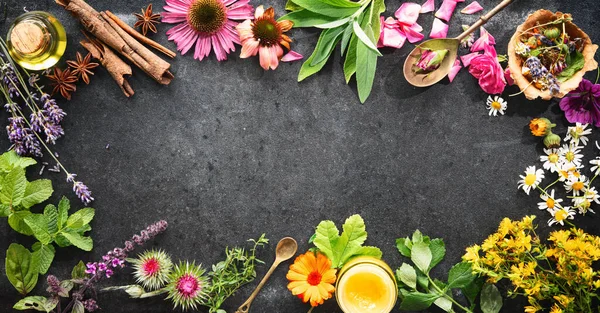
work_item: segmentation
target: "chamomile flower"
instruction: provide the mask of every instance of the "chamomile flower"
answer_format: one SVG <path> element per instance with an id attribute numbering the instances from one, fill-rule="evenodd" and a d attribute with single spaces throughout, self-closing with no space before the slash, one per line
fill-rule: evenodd
<path id="1" fill-rule="evenodd" d="M 526 168 L 525 175 L 520 175 L 521 180 L 518 181 L 518 188 L 522 188 L 525 192 L 525 193 L 529 195 L 530 190 L 537 187 L 540 183 L 544 177 L 544 171 L 541 169 L 536 170 L 535 166 L 530 166 Z"/>
<path id="2" fill-rule="evenodd" d="M 566 165 L 567 164 L 571 164 L 575 166 L 580 166 L 584 154 L 580 154 L 581 147 L 574 144 L 568 144 L 570 145 L 565 145 L 561 148 L 561 152 L 564 156 Z"/>
<path id="3" fill-rule="evenodd" d="M 568 219 L 574 219 L 576 212 L 569 207 L 563 207 L 563 208 L 551 211 L 552 217 L 548 222 L 548 225 L 551 226 L 554 224 L 559 224 L 563 226 L 564 226 L 564 221 Z"/>
<path id="4" fill-rule="evenodd" d="M 161 288 L 168 282 L 168 278 L 173 265 L 171 260 L 168 254 L 161 250 L 150 250 L 141 254 L 135 259 L 131 261 L 133 265 L 134 275 L 138 283 L 142 285 L 145 289 L 154 290 Z"/>
<path id="5" fill-rule="evenodd" d="M 544 149 L 545 155 L 540 156 L 540 161 L 543 162 L 543 168 L 553 173 L 558 171 L 559 167 L 564 161 L 564 155 L 562 155 L 562 150 L 554 148 L 552 149 Z"/>
<path id="6" fill-rule="evenodd" d="M 551 193 L 541 194 L 540 197 L 543 201 L 544 202 L 538 202 L 538 208 L 541 210 L 545 210 L 552 211 L 558 208 L 563 200 L 561 199 L 556 199 L 555 196 L 555 191 L 554 189 L 549 192 Z"/>
<path id="7" fill-rule="evenodd" d="M 495 96 L 493 99 L 492 96 L 488 96 L 486 104 L 487 104 L 487 109 L 489 109 L 489 113 L 490 117 L 492 115 L 497 116 L 498 112 L 499 113 L 504 116 L 504 111 L 506 110 L 507 106 L 507 102 L 499 96 Z"/>
<path id="8" fill-rule="evenodd" d="M 568 127 L 567 133 L 564 139 L 565 141 L 569 141 L 570 140 L 574 145 L 578 145 L 580 140 L 583 146 L 587 145 L 588 141 L 587 135 L 589 135 L 592 133 L 591 129 L 586 129 L 589 124 L 582 124 L 578 122 L 575 126 Z"/>
<path id="9" fill-rule="evenodd" d="M 600 196 L 598 193 L 598 192 L 595 187 L 590 187 L 585 190 L 583 196 L 587 199 L 598 204 L 600 204 Z"/>
<path id="10" fill-rule="evenodd" d="M 568 192 L 573 192 L 574 197 L 575 196 L 579 196 L 581 194 L 580 193 L 584 192 L 587 185 L 587 180 L 585 176 L 583 175 L 578 176 L 580 177 L 573 176 L 566 180 L 565 184 L 565 190 Z"/>
<path id="11" fill-rule="evenodd" d="M 589 163 L 593 165 L 590 170 L 591 170 L 594 175 L 600 175 L 600 159 L 598 156 L 596 159 L 590 160 L 590 162 Z"/>
<path id="12" fill-rule="evenodd" d="M 576 197 L 574 198 L 573 199 L 573 204 L 575 208 L 577 208 L 580 214 L 584 215 L 588 212 L 596 213 L 591 209 L 591 201 L 585 197 Z"/>

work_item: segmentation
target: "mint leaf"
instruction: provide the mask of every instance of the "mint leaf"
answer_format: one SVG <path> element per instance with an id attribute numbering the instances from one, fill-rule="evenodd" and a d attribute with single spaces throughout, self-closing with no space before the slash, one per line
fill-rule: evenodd
<path id="1" fill-rule="evenodd" d="M 57 225 L 59 230 L 65 227 L 67 222 L 68 216 L 68 212 L 70 208 L 70 202 L 67 198 L 63 196 L 58 205 L 58 216 Z"/>
<path id="2" fill-rule="evenodd" d="M 417 282 L 417 274 L 415 269 L 411 266 L 409 264 L 403 263 L 396 273 L 399 280 L 406 285 L 411 288 L 415 290 L 416 290 Z"/>
<path id="3" fill-rule="evenodd" d="M 79 261 L 79 262 L 73 269 L 71 273 L 72 280 L 73 279 L 82 279 L 87 277 L 87 274 L 85 273 L 86 269 L 86 267 L 83 261 Z"/>
<path id="4" fill-rule="evenodd" d="M 429 268 L 430 270 L 438 264 L 444 259 L 446 252 L 445 245 L 442 239 L 437 238 L 432 240 L 431 239 L 429 247 L 431 251 L 432 255 L 432 260 Z"/>
<path id="5" fill-rule="evenodd" d="M 46 218 L 48 222 L 47 226 L 48 232 L 52 235 L 58 232 L 58 213 L 57 209 L 54 205 L 50 204 L 45 207 L 44 212 L 45 213 L 43 213 Z"/>
<path id="6" fill-rule="evenodd" d="M 472 273 L 472 268 L 470 263 L 462 263 L 462 262 L 455 265 L 450 269 L 448 279 L 448 288 L 463 288 L 469 285 L 476 277 Z"/>
<path id="7" fill-rule="evenodd" d="M 0 217 L 8 217 L 11 213 L 11 207 L 9 205 L 1 204 L 0 205 Z"/>
<path id="8" fill-rule="evenodd" d="M 63 237 L 63 232 L 58 232 L 60 233 L 57 233 L 54 239 L 54 242 L 60 247 L 67 247 L 72 245 L 70 241 L 64 236 Z"/>
<path id="9" fill-rule="evenodd" d="M 411 252 L 411 258 L 412 262 L 416 265 L 419 270 L 426 274 L 429 272 L 429 266 L 431 263 L 432 258 L 432 254 L 430 249 L 428 245 L 422 242 L 414 243 Z"/>
<path id="10" fill-rule="evenodd" d="M 496 286 L 492 284 L 486 284 L 481 291 L 480 299 L 480 303 L 481 309 L 483 313 L 498 313 L 502 307 L 503 304 L 502 297 Z"/>
<path id="11" fill-rule="evenodd" d="M 45 215 L 39 214 L 31 214 L 24 218 L 24 220 L 27 225 L 32 230 L 33 234 L 36 238 L 38 240 L 44 245 L 49 244 L 52 240 L 52 238 L 48 231 L 48 220 Z"/>
<path id="12" fill-rule="evenodd" d="M 85 251 L 91 251 L 93 247 L 93 242 L 91 238 L 89 237 L 85 237 L 77 233 L 67 232 L 61 232 L 61 235 L 73 245 Z"/>
<path id="13" fill-rule="evenodd" d="M 0 203 L 11 206 L 14 208 L 19 205 L 23 199 L 25 192 L 27 181 L 25 174 L 25 170 L 21 168 L 14 168 L 5 176 L 2 187 L 0 191 Z"/>
<path id="14" fill-rule="evenodd" d="M 12 150 L 0 155 L 0 171 L 7 173 L 11 171 L 16 168 L 25 168 L 29 166 L 38 163 L 34 159 L 27 157 L 22 157 L 18 156 L 14 150 Z"/>
<path id="15" fill-rule="evenodd" d="M 29 208 L 34 205 L 41 203 L 48 199 L 52 194 L 53 190 L 51 181 L 46 179 L 41 179 L 31 182 L 27 183 L 23 198 L 21 204 L 25 208 Z"/>
<path id="16" fill-rule="evenodd" d="M 55 248 L 51 245 L 44 245 L 37 241 L 32 247 L 33 252 L 32 257 L 34 261 L 38 266 L 38 270 L 40 274 L 46 274 L 54 258 L 55 254 Z"/>
<path id="17" fill-rule="evenodd" d="M 9 247 L 6 254 L 5 269 L 6 274 L 10 282 L 20 294 L 25 295 L 33 289 L 37 283 L 38 277 L 38 270 L 37 266 L 33 261 L 30 251 L 21 245 L 13 243 Z"/>
<path id="18" fill-rule="evenodd" d="M 573 76 L 585 66 L 585 59 L 582 53 L 577 50 L 569 55 L 567 62 L 567 67 L 556 77 L 559 82 L 563 82 L 569 79 Z"/>
<path id="19" fill-rule="evenodd" d="M 31 229 L 25 222 L 25 218 L 30 215 L 33 214 L 29 211 L 16 211 L 9 215 L 8 222 L 11 227 L 12 228 L 19 233 L 30 236 L 33 235 L 33 231 Z"/>
<path id="20" fill-rule="evenodd" d="M 434 294 L 430 294 L 418 292 L 406 292 L 402 289 L 402 301 L 400 306 L 400 310 L 413 311 L 419 311 L 424 310 L 430 307 L 432 303 L 440 297 L 440 295 Z"/>
<path id="21" fill-rule="evenodd" d="M 46 313 L 52 312 L 57 305 L 59 300 L 54 298 L 48 298 L 40 296 L 29 296 L 23 299 L 22 299 L 16 303 L 13 307 L 13 309 L 20 310 L 36 310 L 42 312 L 48 312 Z"/>
<path id="22" fill-rule="evenodd" d="M 76 212 L 70 216 L 68 218 L 66 224 L 67 227 L 74 228 L 78 228 L 82 227 L 87 224 L 93 219 L 95 212 L 96 211 L 92 208 L 85 208 Z"/>

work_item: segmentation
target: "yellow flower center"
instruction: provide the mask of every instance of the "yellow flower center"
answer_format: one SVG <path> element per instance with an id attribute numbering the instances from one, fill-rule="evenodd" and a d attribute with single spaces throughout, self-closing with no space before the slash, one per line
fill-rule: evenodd
<path id="1" fill-rule="evenodd" d="M 573 184 L 573 189 L 578 191 L 583 189 L 584 187 L 584 186 L 583 182 L 578 181 L 574 183 Z"/>
<path id="2" fill-rule="evenodd" d="M 546 204 L 548 208 L 554 208 L 555 204 L 555 200 L 553 198 L 549 197 L 546 201 Z"/>
<path id="3" fill-rule="evenodd" d="M 493 101 L 491 104 L 491 107 L 496 110 L 500 110 L 502 108 L 502 104 L 501 103 L 497 101 Z"/>
<path id="4" fill-rule="evenodd" d="M 527 175 L 524 180 L 525 184 L 529 186 L 530 186 L 534 185 L 537 177 L 536 174 L 527 174 Z"/>
<path id="5" fill-rule="evenodd" d="M 560 210 L 555 213 L 555 217 L 556 221 L 563 221 L 568 217 L 568 213 L 564 210 Z"/>
<path id="6" fill-rule="evenodd" d="M 559 159 L 559 156 L 555 153 L 553 153 L 548 156 L 548 160 L 552 163 L 558 163 Z"/>
<path id="7" fill-rule="evenodd" d="M 226 23 L 227 19 L 226 8 L 222 1 L 218 0 L 195 0 L 189 8 L 187 20 L 191 27 L 197 31 L 204 34 L 212 34 L 221 30 Z"/>
<path id="8" fill-rule="evenodd" d="M 565 156 L 566 160 L 570 162 L 574 160 L 575 158 L 575 154 L 571 151 L 570 151 L 565 154 Z"/>

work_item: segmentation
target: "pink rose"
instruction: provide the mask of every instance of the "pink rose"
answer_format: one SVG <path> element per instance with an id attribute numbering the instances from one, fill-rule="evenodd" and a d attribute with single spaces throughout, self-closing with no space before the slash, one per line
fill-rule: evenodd
<path id="1" fill-rule="evenodd" d="M 478 79 L 480 87 L 488 94 L 501 94 L 507 84 L 504 75 L 504 71 L 501 66 L 496 57 L 494 57 L 488 54 L 482 54 L 474 57 L 470 62 L 469 72 L 476 78 Z"/>

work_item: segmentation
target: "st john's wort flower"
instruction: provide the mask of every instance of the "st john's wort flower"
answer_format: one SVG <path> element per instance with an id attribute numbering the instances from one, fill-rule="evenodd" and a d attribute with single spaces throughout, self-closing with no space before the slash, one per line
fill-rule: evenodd
<path id="1" fill-rule="evenodd" d="M 141 254 L 135 259 L 131 261 L 134 271 L 134 275 L 137 282 L 147 289 L 154 290 L 161 288 L 168 282 L 169 275 L 173 266 L 173 264 L 168 254 L 161 250 L 149 250 Z"/>
<path id="2" fill-rule="evenodd" d="M 236 26 L 238 32 L 240 37 L 242 48 L 240 58 L 247 58 L 258 54 L 261 67 L 265 70 L 276 69 L 280 61 L 284 55 L 284 47 L 287 51 L 291 51 L 290 44 L 292 41 L 285 33 L 292 28 L 293 22 L 286 20 L 279 21 L 275 20 L 275 16 L 274 9 L 271 7 L 265 10 L 262 5 L 257 7 L 255 11 L 254 20 L 248 19 Z"/>
<path id="3" fill-rule="evenodd" d="M 226 60 L 229 53 L 236 50 L 234 44 L 240 44 L 240 40 L 235 28 L 239 21 L 253 18 L 253 8 L 248 4 L 249 0 L 166 0 L 166 5 L 162 14 L 162 22 L 179 24 L 167 31 L 168 39 L 176 43 L 178 50 L 183 56 L 195 45 L 194 58 L 201 61 L 213 51 L 218 61 Z"/>
<path id="4" fill-rule="evenodd" d="M 505 100 L 498 96 L 496 96 L 492 98 L 492 96 L 488 96 L 486 104 L 487 104 L 487 108 L 489 111 L 489 115 L 492 116 L 497 116 L 497 114 L 504 115 L 504 111 L 505 111 L 507 107 L 507 103 Z"/>
<path id="5" fill-rule="evenodd" d="M 544 172 L 541 168 L 536 170 L 535 166 L 530 166 L 526 168 L 525 175 L 520 175 L 521 180 L 518 181 L 518 189 L 522 188 L 528 195 L 531 189 L 535 189 L 541 182 L 544 177 Z"/>
<path id="6" fill-rule="evenodd" d="M 580 83 L 577 89 L 570 92 L 560 101 L 560 108 L 565 112 L 565 116 L 570 123 L 577 123 L 575 122 L 590 124 L 600 127 L 600 84 L 595 84 L 584 78 Z"/>
<path id="7" fill-rule="evenodd" d="M 581 140 L 582 146 L 586 146 L 589 140 L 587 136 L 591 134 L 592 130 L 587 128 L 589 124 L 584 124 L 577 122 L 575 126 L 569 126 L 566 135 L 564 139 L 566 141 L 571 141 L 574 145 L 578 145 Z"/>
<path id="8" fill-rule="evenodd" d="M 174 304 L 174 308 L 180 308 L 184 311 L 191 309 L 196 309 L 201 302 L 201 300 L 207 297 L 206 287 L 208 286 L 208 279 L 205 275 L 205 271 L 201 266 L 194 263 L 190 263 L 186 261 L 185 263 L 181 262 L 175 266 L 169 277 L 169 283 L 166 287 L 168 294 L 167 299 L 170 299 Z"/>

